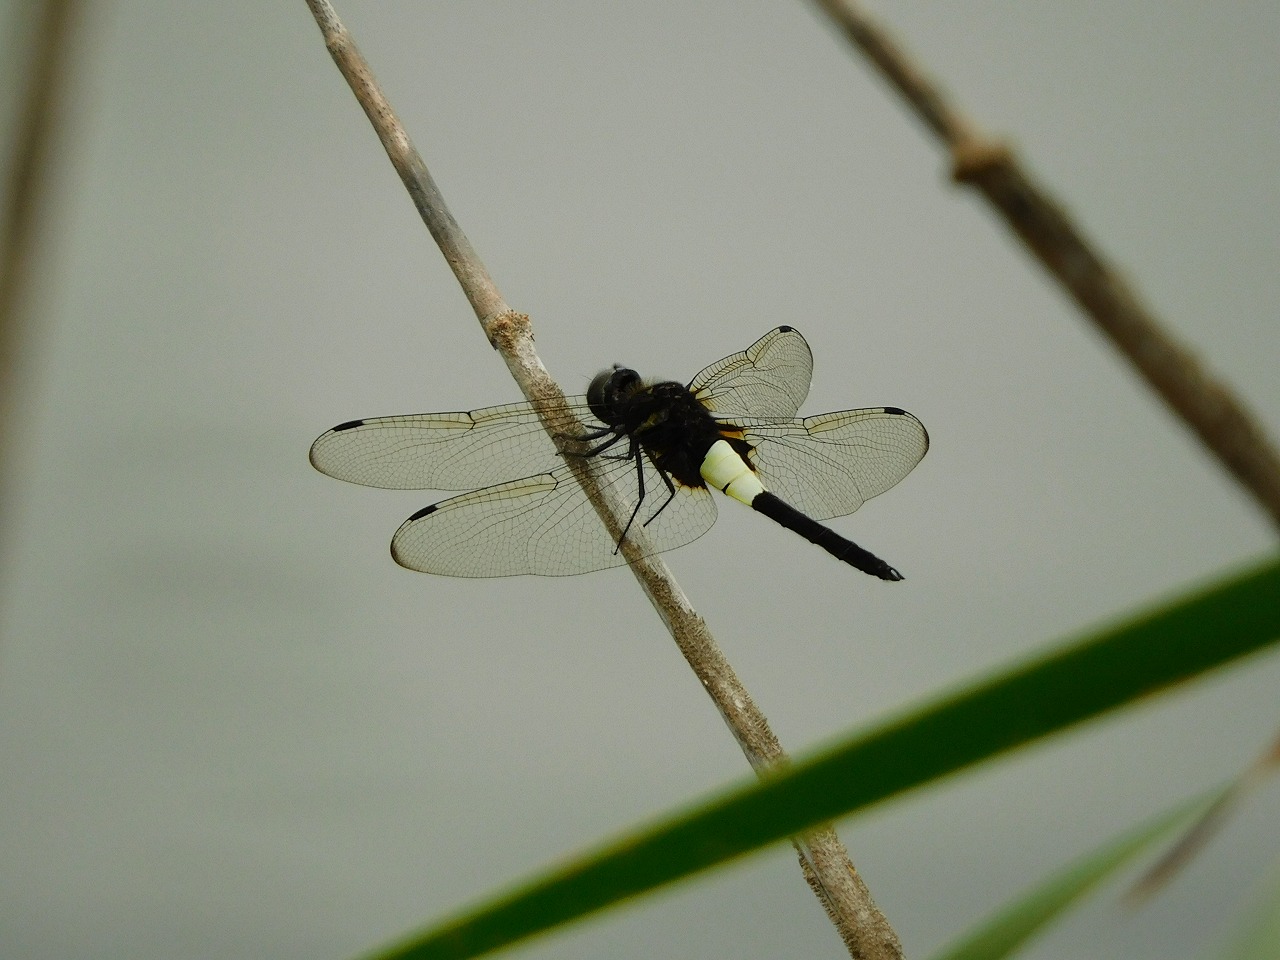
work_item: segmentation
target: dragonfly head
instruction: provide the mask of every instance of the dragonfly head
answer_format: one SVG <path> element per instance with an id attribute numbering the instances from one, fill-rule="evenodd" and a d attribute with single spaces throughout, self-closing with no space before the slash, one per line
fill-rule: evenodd
<path id="1" fill-rule="evenodd" d="M 640 375 L 635 371 L 616 364 L 611 368 L 601 372 L 595 377 L 588 388 L 587 394 L 588 404 L 594 416 L 605 424 L 616 425 L 622 421 L 622 404 L 643 385 Z"/>

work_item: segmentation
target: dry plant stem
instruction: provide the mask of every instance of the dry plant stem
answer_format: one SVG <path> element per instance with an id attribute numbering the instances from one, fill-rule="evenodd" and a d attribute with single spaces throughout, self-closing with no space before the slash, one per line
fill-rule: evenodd
<path id="1" fill-rule="evenodd" d="M 1196 856 L 1229 819 L 1246 795 L 1251 794 L 1267 780 L 1280 772 L 1280 734 L 1266 750 L 1251 763 L 1210 807 L 1131 888 L 1124 897 L 1131 906 L 1137 906 L 1160 890 Z"/>
<path id="2" fill-rule="evenodd" d="M 0 463 L 11 464 L 12 426 L 17 420 L 12 409 L 21 377 L 25 314 L 36 268 L 37 242 L 51 184 L 56 125 L 64 116 L 64 101 L 73 63 L 74 28 L 81 10 L 80 0 L 46 0 L 33 14 L 38 21 L 30 54 L 31 71 L 14 134 L 15 148 L 0 236 L 0 422 Z"/>
<path id="3" fill-rule="evenodd" d="M 944 95 L 895 41 L 852 0 L 816 0 L 852 42 L 868 57 L 951 153 L 955 181 L 977 187 L 1000 212 L 1015 233 L 1155 389 L 1280 528 L 1280 456 L 1244 406 L 1226 386 L 1211 376 L 1192 353 L 1165 330 L 1147 305 L 1094 246 L 1047 190 L 1030 176 L 1007 146 L 983 135 Z"/>
<path id="4" fill-rule="evenodd" d="M 564 396 L 534 352 L 530 320 L 507 306 L 471 245 L 448 210 L 425 165 L 380 89 L 350 36 L 327 0 L 307 0 L 332 56 L 373 125 L 390 158 L 473 307 L 488 339 L 503 357 L 526 398 L 537 406 L 551 435 L 559 444 L 562 433 L 573 432 L 574 420 L 564 407 Z M 622 547 L 631 569 L 755 769 L 762 774 L 787 762 L 781 746 L 695 610 L 659 557 L 641 557 L 637 540 L 630 535 Z M 895 960 L 902 956 L 898 939 L 875 905 L 834 831 L 825 828 L 794 841 L 806 877 L 854 957 L 863 960 Z M 617 540 L 620 530 L 616 517 L 602 496 L 586 460 L 568 458 L 611 535 Z"/>

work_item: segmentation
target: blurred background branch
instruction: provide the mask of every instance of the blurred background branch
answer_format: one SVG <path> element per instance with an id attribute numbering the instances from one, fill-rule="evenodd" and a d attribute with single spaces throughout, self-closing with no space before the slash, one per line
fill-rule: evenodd
<path id="1" fill-rule="evenodd" d="M 14 410 L 30 340 L 30 298 L 38 268 L 39 246 L 53 186 L 58 125 L 66 116 L 65 106 L 72 75 L 75 29 L 82 11 L 82 0 L 46 0 L 22 12 L 35 23 L 29 51 L 18 50 L 23 30 L 11 23 L 8 42 L 13 63 L 28 62 L 24 93 L 12 138 L 13 148 L 0 233 L 0 464 L 4 465 L 0 480 L 0 521 L 6 514 L 8 486 L 12 476 Z"/>
<path id="2" fill-rule="evenodd" d="M 1003 216 L 1009 227 L 1162 398 L 1245 489 L 1280 531 L 1280 457 L 1260 426 L 1228 386 L 1210 374 L 1191 351 L 1177 340 L 1050 192 L 1032 176 L 1007 145 L 982 133 L 929 77 L 926 70 L 853 0 L 816 0 L 848 39 L 867 57 L 950 152 L 954 180 L 977 188 Z"/>

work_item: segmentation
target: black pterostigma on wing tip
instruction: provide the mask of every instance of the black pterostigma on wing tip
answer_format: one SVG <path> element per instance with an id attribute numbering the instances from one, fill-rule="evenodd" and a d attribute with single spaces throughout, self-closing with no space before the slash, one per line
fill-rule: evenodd
<path id="1" fill-rule="evenodd" d="M 416 512 L 405 521 L 406 523 L 415 521 L 436 511 L 438 504 L 432 504 Z"/>
<path id="2" fill-rule="evenodd" d="M 358 419 L 342 423 L 332 428 L 330 432 L 340 432 L 358 427 L 364 424 L 366 420 Z"/>

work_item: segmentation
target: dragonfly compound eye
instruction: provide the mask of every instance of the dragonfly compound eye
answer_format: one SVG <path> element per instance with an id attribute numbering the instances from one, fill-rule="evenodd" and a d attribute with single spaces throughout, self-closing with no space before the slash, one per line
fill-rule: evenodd
<path id="1" fill-rule="evenodd" d="M 603 371 L 595 377 L 588 388 L 587 394 L 588 404 L 594 416 L 603 423 L 615 425 L 619 422 L 618 404 L 632 393 L 641 383 L 641 379 L 636 371 L 616 365 L 612 369 Z"/>

